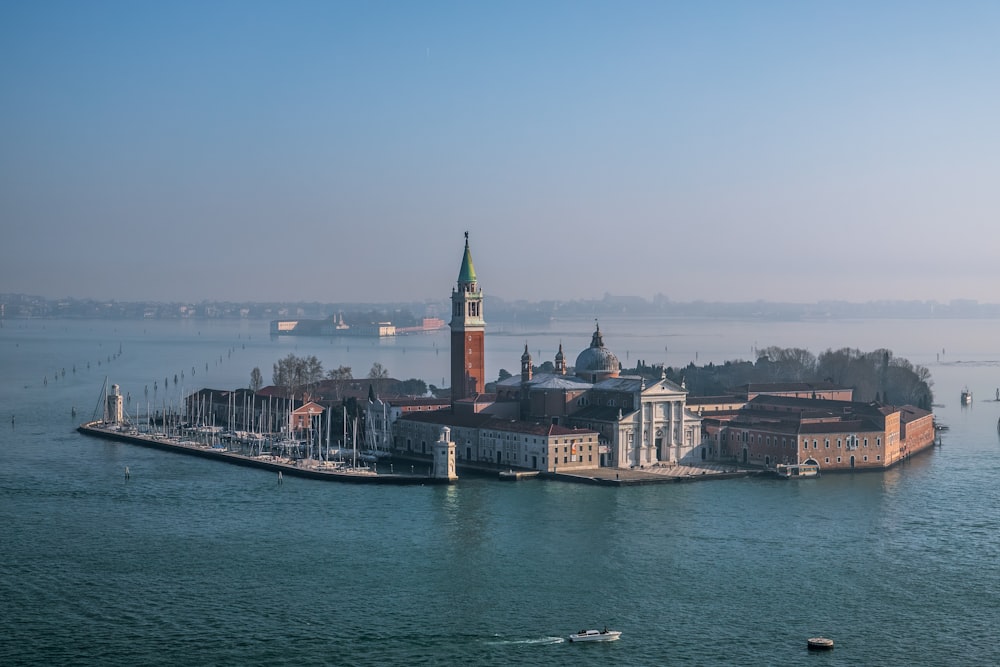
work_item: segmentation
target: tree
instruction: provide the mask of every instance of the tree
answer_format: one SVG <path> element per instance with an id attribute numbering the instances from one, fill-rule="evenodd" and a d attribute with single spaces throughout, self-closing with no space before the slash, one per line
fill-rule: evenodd
<path id="1" fill-rule="evenodd" d="M 352 371 L 351 367 L 341 365 L 336 369 L 331 370 L 327 372 L 326 377 L 331 380 L 349 380 L 353 379 Z"/>
<path id="2" fill-rule="evenodd" d="M 333 381 L 333 394 L 334 400 L 340 400 L 341 396 L 342 385 L 345 381 L 349 381 L 353 379 L 352 368 L 344 365 L 340 365 L 335 369 L 328 371 L 326 375 L 326 379 Z"/>
<path id="3" fill-rule="evenodd" d="M 428 386 L 423 380 L 413 378 L 400 382 L 399 391 L 403 394 L 413 396 L 427 396 Z"/>
<path id="4" fill-rule="evenodd" d="M 498 382 L 501 382 L 512 377 L 511 373 L 504 369 L 500 369 L 498 376 Z"/>
<path id="5" fill-rule="evenodd" d="M 263 380 L 261 372 L 259 367 L 254 367 L 251 373 L 250 381 L 250 385 L 249 387 L 251 391 L 255 392 L 259 391 L 263 384 Z M 175 381 L 176 383 L 176 376 Z"/>
<path id="6" fill-rule="evenodd" d="M 811 352 L 800 348 L 781 348 L 772 346 L 761 351 L 759 361 L 766 359 L 766 363 L 761 364 L 767 371 L 769 375 L 769 381 L 804 381 L 815 376 L 817 359 Z"/>
<path id="7" fill-rule="evenodd" d="M 314 355 L 309 357 L 298 357 L 290 353 L 287 357 L 275 363 L 273 369 L 273 384 L 284 388 L 287 395 L 293 395 L 309 390 L 322 379 L 322 364 Z"/>
<path id="8" fill-rule="evenodd" d="M 533 373 L 542 374 L 551 374 L 555 372 L 555 367 L 553 361 L 546 361 L 541 364 L 533 367 Z"/>
<path id="9" fill-rule="evenodd" d="M 380 362 L 374 362 L 368 374 L 368 379 L 373 380 L 375 386 L 376 392 L 380 393 L 385 380 L 389 377 L 388 370 L 384 368 Z"/>

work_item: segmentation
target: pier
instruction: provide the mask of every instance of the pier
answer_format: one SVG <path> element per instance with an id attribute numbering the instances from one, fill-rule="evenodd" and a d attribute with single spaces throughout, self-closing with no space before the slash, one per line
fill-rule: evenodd
<path id="1" fill-rule="evenodd" d="M 368 469 L 346 467 L 329 462 L 312 459 L 294 460 L 272 455 L 249 456 L 204 444 L 159 434 L 146 434 L 118 425 L 97 421 L 83 424 L 77 428 L 78 432 L 89 436 L 206 458 L 242 466 L 262 469 L 286 475 L 315 479 L 352 483 L 402 485 L 448 484 L 454 480 L 426 475 L 379 473 Z"/>
<path id="2" fill-rule="evenodd" d="M 565 473 L 547 473 L 547 478 L 570 482 L 609 486 L 628 486 L 679 483 L 739 478 L 767 474 L 764 470 L 742 467 L 732 464 L 706 463 L 686 465 L 665 465 L 642 468 L 619 469 L 615 468 L 602 468 Z"/>

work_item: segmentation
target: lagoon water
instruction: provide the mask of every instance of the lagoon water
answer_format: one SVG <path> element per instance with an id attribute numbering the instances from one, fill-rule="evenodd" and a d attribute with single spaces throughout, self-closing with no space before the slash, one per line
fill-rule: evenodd
<path id="1" fill-rule="evenodd" d="M 1000 616 L 1000 402 L 993 400 L 1000 383 L 1000 322 L 991 320 L 758 322 L 699 320 L 601 320 L 606 344 L 629 366 L 637 359 L 674 365 L 751 358 L 755 347 L 886 348 L 932 371 L 938 420 L 949 426 L 940 446 L 888 472 L 830 475 L 814 480 L 745 479 L 618 489 L 536 481 L 509 484 L 467 477 L 450 487 L 367 487 L 288 478 L 279 486 L 271 473 L 84 437 L 73 430 L 96 409 L 106 376 L 129 395 L 130 407 L 168 402 L 193 389 L 246 387 L 254 365 L 270 380 L 272 363 L 289 354 L 316 354 L 327 369 L 346 364 L 360 377 L 378 360 L 394 376 L 442 384 L 448 375 L 447 332 L 390 341 L 268 338 L 266 322 L 164 322 L 5 320 L 0 331 L 0 665 L 271 665 L 510 665 L 686 664 L 709 665 L 1000 665 L 995 633 Z M 539 362 L 553 357 L 560 341 L 571 359 L 589 343 L 593 321 L 579 319 L 531 329 L 491 329 L 487 336 L 488 374 L 517 369 L 525 343 Z M 560 638 L 582 628 L 607 626 L 624 631 L 620 642 L 571 645 Z M 835 639 L 834 652 L 806 652 L 805 640 L 817 634 Z M 964 408 L 957 399 L 967 385 L 976 399 Z"/>

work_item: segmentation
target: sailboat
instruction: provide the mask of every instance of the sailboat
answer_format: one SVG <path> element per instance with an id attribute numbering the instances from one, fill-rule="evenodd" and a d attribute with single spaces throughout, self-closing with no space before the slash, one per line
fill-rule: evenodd
<path id="1" fill-rule="evenodd" d="M 374 461 L 391 457 L 391 452 L 389 451 L 390 435 L 388 417 L 388 406 L 386 402 L 380 400 L 376 397 L 372 386 L 370 384 L 366 414 L 366 426 L 365 431 L 366 447 L 364 454 L 365 460 Z"/>

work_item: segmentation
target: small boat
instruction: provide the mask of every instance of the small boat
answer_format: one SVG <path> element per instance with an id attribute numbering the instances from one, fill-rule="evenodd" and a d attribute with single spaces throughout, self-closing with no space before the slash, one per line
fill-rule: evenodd
<path id="1" fill-rule="evenodd" d="M 970 405 L 973 401 L 973 396 L 971 391 L 967 387 L 961 391 L 961 405 Z"/>
<path id="2" fill-rule="evenodd" d="M 595 629 L 585 630 L 580 630 L 578 633 L 569 635 L 568 640 L 571 642 L 598 642 L 613 641 L 619 639 L 622 631 L 609 630 L 606 628 L 600 631 Z"/>
<path id="3" fill-rule="evenodd" d="M 818 465 L 814 464 L 807 464 L 776 464 L 775 473 L 779 478 L 787 479 L 792 478 L 798 478 L 815 477 L 819 476 L 820 470 Z"/>

